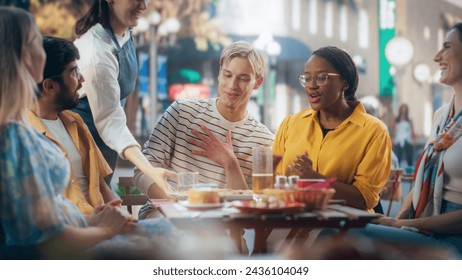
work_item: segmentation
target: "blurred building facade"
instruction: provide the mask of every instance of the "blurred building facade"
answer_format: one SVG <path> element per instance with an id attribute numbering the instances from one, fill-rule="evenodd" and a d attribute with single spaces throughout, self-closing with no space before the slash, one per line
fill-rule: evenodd
<path id="1" fill-rule="evenodd" d="M 402 74 L 396 77 L 401 85 L 393 104 L 396 113 L 399 103 L 405 103 L 409 104 L 410 110 L 410 115 L 414 122 L 416 133 L 424 137 L 429 135 L 434 111 L 442 105 L 450 100 L 453 94 L 452 88 L 439 83 L 440 72 L 439 67 L 433 60 L 437 51 L 441 49 L 445 38 L 445 33 L 457 22 L 462 22 L 462 1 L 402 0 L 397 0 L 397 31 L 401 36 L 409 38 L 414 46 L 414 56 L 408 65 L 404 67 Z"/>
<path id="2" fill-rule="evenodd" d="M 383 102 L 378 115 L 390 112 L 389 117 L 383 120 L 389 125 L 389 118 L 395 116 L 400 103 L 409 103 L 410 116 L 414 121 L 416 133 L 423 139 L 428 135 L 434 110 L 449 100 L 452 95 L 451 89 L 438 83 L 439 70 L 432 58 L 442 45 L 446 31 L 456 22 L 462 21 L 462 0 L 249 0 L 153 0 L 145 14 L 148 21 L 153 11 L 158 11 L 162 17 L 156 26 L 156 40 L 145 31 L 147 36 L 138 35 L 140 50 L 144 52 L 144 61 L 148 55 L 151 42 L 156 42 L 158 59 L 157 66 L 161 70 L 156 91 L 159 95 L 156 109 L 158 116 L 176 97 L 217 96 L 218 59 L 223 46 L 232 41 L 243 39 L 254 42 L 268 36 L 281 47 L 276 54 L 270 54 L 270 63 L 264 86 L 257 91 L 250 106 L 252 112 L 274 131 L 285 116 L 309 106 L 304 92 L 297 80 L 297 76 L 303 72 L 305 62 L 314 50 L 325 45 L 335 45 L 348 51 L 354 59 L 359 69 L 360 83 L 357 92 L 358 97 L 372 96 Z M 380 32 L 384 19 L 393 21 L 394 35 L 408 39 L 412 43 L 414 52 L 410 60 L 403 66 L 390 68 L 393 89 L 389 92 L 383 92 L 381 77 L 383 73 L 382 59 L 384 50 L 380 43 Z M 36 16 L 42 29 L 46 31 L 46 23 L 51 21 L 45 8 L 61 7 L 55 11 L 71 9 L 65 13 L 80 15 L 89 1 L 48 1 L 40 7 L 35 0 L 31 10 Z M 147 92 L 150 82 L 144 72 L 145 83 L 139 86 Z M 169 31 L 164 27 L 176 19 L 175 31 Z M 154 125 L 150 122 L 146 124 L 148 131 Z"/>
<path id="3" fill-rule="evenodd" d="M 360 71 L 360 83 L 357 95 L 377 95 L 378 74 L 377 69 L 377 24 L 378 1 L 328 0 L 293 0 L 289 1 L 275 0 L 221 0 L 219 7 L 219 17 L 223 20 L 225 31 L 230 34 L 236 35 L 257 36 L 263 32 L 270 32 L 276 40 L 281 42 L 282 52 L 276 59 L 276 92 L 270 108 L 264 108 L 271 111 L 273 116 L 270 123 L 264 123 L 275 131 L 284 117 L 288 114 L 296 112 L 309 105 L 303 89 L 298 83 L 297 77 L 304 72 L 304 66 L 312 51 L 327 45 L 334 45 L 346 50 L 354 57 Z M 289 40 L 297 40 L 296 48 L 289 51 L 291 57 L 279 57 L 285 54 L 285 48 L 289 46 L 283 42 Z"/>
<path id="4" fill-rule="evenodd" d="M 414 121 L 416 133 L 423 138 L 428 135 L 434 110 L 450 99 L 452 95 L 451 90 L 438 83 L 439 69 L 432 59 L 442 45 L 446 30 L 462 18 L 462 1 L 426 0 L 295 0 L 288 1 L 278 0 L 220 0 L 218 6 L 218 17 L 222 21 L 226 33 L 239 38 L 255 38 L 264 32 L 270 32 L 281 45 L 281 53 L 276 58 L 276 81 L 274 98 L 264 110 L 269 110 L 273 117 L 269 122 L 265 122 L 272 130 L 276 130 L 283 117 L 308 105 L 303 89 L 297 84 L 297 75 L 303 72 L 305 63 L 312 51 L 325 45 L 335 45 L 348 51 L 354 59 L 359 70 L 360 80 L 357 97 L 374 96 L 383 103 L 379 110 L 379 116 L 388 110 L 395 116 L 400 103 L 409 103 L 411 117 Z M 393 21 L 395 35 L 409 39 L 413 46 L 414 51 L 411 59 L 405 66 L 391 67 L 390 72 L 393 77 L 393 92 L 380 92 L 380 65 L 379 54 L 385 50 L 379 46 L 379 30 L 384 19 Z M 292 47 L 284 42 L 288 40 L 296 40 L 296 48 L 290 50 L 292 57 L 284 57 L 286 48 Z"/>

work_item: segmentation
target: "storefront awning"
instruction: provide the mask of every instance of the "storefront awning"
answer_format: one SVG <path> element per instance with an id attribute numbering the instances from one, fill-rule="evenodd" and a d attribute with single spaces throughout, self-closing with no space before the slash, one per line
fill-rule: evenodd
<path id="1" fill-rule="evenodd" d="M 164 48 L 159 48 L 159 53 L 167 55 L 171 62 L 192 61 L 218 60 L 222 51 L 222 47 L 213 47 L 210 43 L 206 51 L 197 50 L 194 40 L 191 38 L 181 38 L 176 42 L 175 46 Z M 300 61 L 305 62 L 310 57 L 312 53 L 311 49 L 302 42 L 294 38 L 288 37 L 275 36 L 274 40 L 278 42 L 281 46 L 281 53 L 276 58 L 278 62 L 293 61 Z M 254 42 L 257 38 L 257 36 L 243 36 L 231 35 L 231 40 L 236 41 L 243 40 L 249 42 Z"/>
<path id="2" fill-rule="evenodd" d="M 304 64 L 312 54 L 311 49 L 299 40 L 290 37 L 274 36 L 274 40 L 280 44 L 281 48 L 281 53 L 276 57 L 278 62 L 291 61 L 303 61 Z M 242 40 L 250 42 L 254 42 L 258 36 L 230 36 L 235 41 Z"/>

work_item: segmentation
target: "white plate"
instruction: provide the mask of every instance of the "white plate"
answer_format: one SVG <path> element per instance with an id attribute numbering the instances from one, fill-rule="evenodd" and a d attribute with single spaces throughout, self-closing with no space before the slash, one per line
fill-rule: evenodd
<path id="1" fill-rule="evenodd" d="M 224 203 L 214 203 L 196 204 L 192 204 L 188 201 L 184 201 L 180 203 L 188 209 L 188 210 L 203 211 L 207 210 L 218 209 L 224 207 Z"/>
<path id="2" fill-rule="evenodd" d="M 188 195 L 186 194 L 185 194 L 170 193 L 168 194 L 176 198 L 177 200 L 182 201 L 186 200 L 188 199 Z"/>
<path id="3" fill-rule="evenodd" d="M 224 201 L 244 200 L 245 201 L 254 199 L 252 194 L 230 194 L 228 195 L 224 195 L 220 196 L 222 197 Z"/>
<path id="4" fill-rule="evenodd" d="M 223 201 L 245 200 L 252 200 L 253 198 L 253 194 L 249 193 L 241 194 L 235 193 L 237 194 L 229 193 L 220 193 L 220 196 Z M 175 193 L 169 193 L 169 195 L 171 195 L 175 197 L 180 201 L 186 201 L 188 198 L 188 194 L 186 193 L 179 193 L 181 194 Z"/>

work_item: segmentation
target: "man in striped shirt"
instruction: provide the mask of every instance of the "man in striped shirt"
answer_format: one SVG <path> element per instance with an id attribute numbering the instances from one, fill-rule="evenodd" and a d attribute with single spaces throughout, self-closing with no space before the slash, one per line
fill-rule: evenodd
<path id="1" fill-rule="evenodd" d="M 178 172 L 185 172 L 190 171 L 199 172 L 199 183 L 217 183 L 222 187 L 226 187 L 230 189 L 246 189 L 251 186 L 252 174 L 252 146 L 272 145 L 274 136 L 266 127 L 247 112 L 247 106 L 253 91 L 259 88 L 263 81 L 263 76 L 266 66 L 266 57 L 262 51 L 254 49 L 252 45 L 246 42 L 240 41 L 230 45 L 223 50 L 220 59 L 219 83 L 218 87 L 219 97 L 207 99 L 191 99 L 177 100 L 168 108 L 154 128 L 149 140 L 145 143 L 144 154 L 153 166 L 166 168 Z M 134 183 L 143 193 L 152 198 L 168 198 L 167 194 L 155 185 L 152 180 L 138 169 L 135 169 Z"/>

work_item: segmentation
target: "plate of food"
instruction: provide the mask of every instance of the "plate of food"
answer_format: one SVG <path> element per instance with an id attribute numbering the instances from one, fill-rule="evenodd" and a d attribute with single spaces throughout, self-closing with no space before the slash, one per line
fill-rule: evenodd
<path id="1" fill-rule="evenodd" d="M 186 192 L 182 192 L 184 193 L 168 193 L 168 195 L 169 195 L 176 198 L 179 201 L 183 201 L 187 199 L 188 197 L 188 193 Z"/>
<path id="2" fill-rule="evenodd" d="M 252 200 L 253 198 L 253 194 L 252 190 L 236 190 L 224 189 L 226 190 L 220 189 L 219 191 L 220 197 L 221 195 L 222 200 L 226 201 L 241 200 Z"/>
<path id="3" fill-rule="evenodd" d="M 295 212 L 299 212 L 304 210 L 305 204 L 298 202 L 286 202 L 282 201 L 272 202 L 266 202 L 251 200 L 253 201 L 243 201 L 238 204 L 233 204 L 233 207 L 239 210 L 244 213 L 274 213 Z"/>
<path id="4" fill-rule="evenodd" d="M 226 205 L 223 203 L 191 203 L 188 201 L 183 201 L 180 203 L 188 209 L 188 210 L 199 211 L 203 211 L 217 209 L 222 208 Z"/>
<path id="5" fill-rule="evenodd" d="M 219 194 L 216 188 L 191 188 L 188 193 L 188 198 L 186 201 L 182 202 L 185 207 L 190 210 L 194 210 L 201 211 L 222 208 L 225 204 L 221 203 Z"/>

